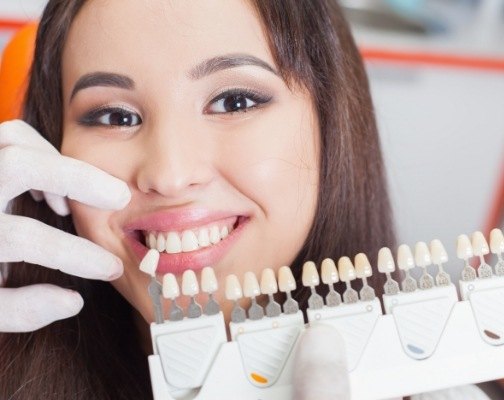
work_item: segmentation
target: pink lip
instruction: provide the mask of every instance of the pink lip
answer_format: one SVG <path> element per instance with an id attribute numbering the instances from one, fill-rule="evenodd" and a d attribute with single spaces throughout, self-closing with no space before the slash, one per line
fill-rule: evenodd
<path id="1" fill-rule="evenodd" d="M 138 263 L 143 258 L 149 249 L 138 240 L 138 235 L 134 233 L 139 230 L 160 231 L 180 231 L 204 225 L 235 216 L 223 212 L 210 212 L 206 210 L 197 209 L 174 212 L 160 212 L 147 215 L 135 220 L 124 227 L 126 234 L 126 242 L 138 259 Z M 204 248 L 190 252 L 174 254 L 161 253 L 157 269 L 157 273 L 162 274 L 170 273 L 180 274 L 189 268 L 196 271 L 208 266 L 213 266 L 225 255 L 240 236 L 249 218 L 245 217 L 238 217 L 239 224 L 228 236 L 217 244 Z"/>

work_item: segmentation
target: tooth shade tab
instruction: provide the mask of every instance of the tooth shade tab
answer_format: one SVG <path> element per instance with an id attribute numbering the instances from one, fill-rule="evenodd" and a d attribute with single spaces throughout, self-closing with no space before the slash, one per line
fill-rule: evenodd
<path id="1" fill-rule="evenodd" d="M 460 259 L 466 260 L 474 256 L 473 252 L 472 245 L 467 235 L 463 234 L 458 236 L 457 241 L 457 257 Z"/>
<path id="2" fill-rule="evenodd" d="M 141 261 L 139 265 L 139 269 L 143 272 L 151 276 L 151 277 L 155 277 L 155 274 L 159 260 L 160 255 L 158 251 L 154 249 L 150 249 Z"/>
<path id="3" fill-rule="evenodd" d="M 406 271 L 411 269 L 415 267 L 415 263 L 414 260 L 413 255 L 410 248 L 407 244 L 401 244 L 398 248 L 397 257 L 397 261 L 399 269 Z"/>
<path id="4" fill-rule="evenodd" d="M 432 264 L 431 256 L 427 245 L 425 242 L 417 242 L 415 246 L 415 262 L 417 266 L 421 267 L 425 267 Z"/>
<path id="5" fill-rule="evenodd" d="M 243 292 L 245 297 L 254 298 L 260 295 L 262 293 L 261 292 L 258 281 L 255 274 L 249 271 L 245 273 L 244 277 L 243 288 Z"/>
<path id="6" fill-rule="evenodd" d="M 197 279 L 194 271 L 192 270 L 187 270 L 183 272 L 182 281 L 182 292 L 184 295 L 193 297 L 199 293 L 199 287 Z"/>
<path id="7" fill-rule="evenodd" d="M 367 257 L 364 253 L 359 253 L 355 256 L 354 260 L 355 270 L 357 278 L 366 278 L 372 276 L 372 268 L 370 263 Z"/>
<path id="8" fill-rule="evenodd" d="M 225 291 L 226 299 L 233 301 L 236 301 L 243 297 L 242 289 L 239 281 L 236 275 L 232 274 L 226 277 Z"/>
<path id="9" fill-rule="evenodd" d="M 262 295 L 263 294 L 272 295 L 272 294 L 277 293 L 278 289 L 276 278 L 273 269 L 269 268 L 265 268 L 262 272 L 261 278 L 261 282 L 260 286 Z"/>
<path id="10" fill-rule="evenodd" d="M 344 282 L 348 282 L 356 279 L 355 269 L 349 257 L 343 256 L 345 257 L 341 257 L 338 261 L 338 271 L 340 279 Z"/>
<path id="11" fill-rule="evenodd" d="M 201 273 L 201 283 L 202 291 L 205 293 L 215 293 L 218 289 L 218 284 L 213 268 L 206 266 L 208 267 L 204 267 Z"/>
<path id="12" fill-rule="evenodd" d="M 292 273 L 291 269 L 287 266 L 283 266 L 279 269 L 278 276 L 278 282 L 279 290 L 282 292 L 287 293 L 295 290 L 296 288 L 296 282 Z"/>
<path id="13" fill-rule="evenodd" d="M 497 228 L 494 228 L 490 233 L 490 244 L 491 252 L 497 255 L 503 254 L 504 252 L 504 236 L 502 230 Z"/>
<path id="14" fill-rule="evenodd" d="M 168 299 L 173 300 L 180 296 L 179 286 L 177 281 L 175 275 L 171 273 L 168 273 L 163 276 L 163 287 L 162 291 L 163 297 Z"/>
<path id="15" fill-rule="evenodd" d="M 303 264 L 302 280 L 303 286 L 308 287 L 313 287 L 318 286 L 320 282 L 318 272 L 315 263 L 312 261 L 308 261 Z"/>
<path id="16" fill-rule="evenodd" d="M 439 265 L 448 261 L 448 256 L 446 251 L 441 241 L 437 239 L 435 239 L 431 241 L 430 246 L 430 251 L 433 263 Z"/>
<path id="17" fill-rule="evenodd" d="M 330 258 L 327 258 L 322 261 L 321 268 L 321 278 L 323 283 L 329 285 L 331 285 L 339 281 L 339 277 L 337 269 L 334 261 Z"/>
<path id="18" fill-rule="evenodd" d="M 391 251 L 388 247 L 384 247 L 379 250 L 378 255 L 378 271 L 382 273 L 390 273 L 395 271 L 395 264 Z"/>
<path id="19" fill-rule="evenodd" d="M 473 252 L 475 256 L 481 256 L 485 255 L 489 253 L 489 247 L 487 242 L 484 236 L 481 231 L 477 231 L 473 233 L 472 238 L 472 244 Z"/>

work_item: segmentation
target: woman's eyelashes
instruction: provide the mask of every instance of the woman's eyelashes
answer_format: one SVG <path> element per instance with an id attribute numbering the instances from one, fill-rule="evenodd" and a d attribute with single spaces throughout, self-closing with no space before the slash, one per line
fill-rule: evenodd
<path id="1" fill-rule="evenodd" d="M 207 114 L 233 114 L 237 112 L 245 112 L 269 102 L 273 97 L 269 95 L 265 95 L 250 89 L 232 89 L 224 92 L 215 97 L 205 109 L 204 112 Z"/>
<path id="2" fill-rule="evenodd" d="M 115 107 L 105 106 L 90 111 L 79 119 L 79 124 L 86 126 L 94 126 L 113 127 L 124 128 L 136 126 L 141 124 L 142 120 L 139 114 L 133 111 L 123 107 Z"/>
<path id="3" fill-rule="evenodd" d="M 265 95 L 250 89 L 230 89 L 220 94 L 213 98 L 203 111 L 205 114 L 222 115 L 230 115 L 241 112 L 245 112 L 263 105 L 271 101 L 273 96 L 269 95 Z M 124 128 L 135 127 L 143 123 L 141 116 L 136 112 L 121 106 L 102 106 L 86 113 L 78 119 L 78 124 L 89 127 Z"/>

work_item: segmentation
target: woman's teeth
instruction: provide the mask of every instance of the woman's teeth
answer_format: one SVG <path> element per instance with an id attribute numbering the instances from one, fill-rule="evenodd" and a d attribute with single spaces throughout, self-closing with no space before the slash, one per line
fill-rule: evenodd
<path id="1" fill-rule="evenodd" d="M 201 228 L 195 231 L 191 230 L 186 230 L 181 233 L 177 232 L 162 232 L 144 231 L 146 246 L 151 249 L 156 249 L 160 252 L 165 252 L 171 254 L 194 251 L 206 247 L 217 244 L 222 240 L 226 238 L 233 229 L 233 225 L 220 227 L 215 225 L 210 227 Z"/>

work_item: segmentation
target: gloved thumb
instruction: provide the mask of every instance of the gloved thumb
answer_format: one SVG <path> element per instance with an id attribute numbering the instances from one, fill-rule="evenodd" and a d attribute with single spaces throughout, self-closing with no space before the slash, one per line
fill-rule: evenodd
<path id="1" fill-rule="evenodd" d="M 293 395 L 293 400 L 350 400 L 350 389 L 345 350 L 342 336 L 330 325 L 318 324 L 307 329 L 301 337 L 294 362 Z"/>

